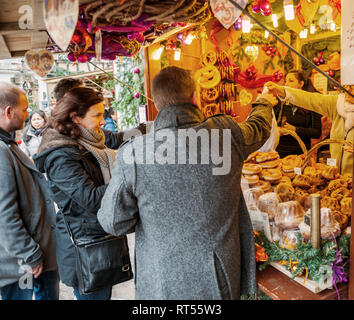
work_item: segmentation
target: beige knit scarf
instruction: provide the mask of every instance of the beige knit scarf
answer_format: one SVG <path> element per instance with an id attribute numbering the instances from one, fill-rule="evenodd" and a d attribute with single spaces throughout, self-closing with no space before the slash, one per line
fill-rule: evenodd
<path id="1" fill-rule="evenodd" d="M 97 160 L 101 168 L 102 173 L 106 184 L 108 183 L 111 177 L 111 172 L 113 168 L 113 164 L 115 159 L 116 153 L 114 150 L 110 149 L 105 146 L 105 138 L 104 134 L 102 130 L 98 133 L 93 130 L 85 128 L 79 125 L 80 132 L 80 136 L 77 142 L 81 145 L 87 150 L 92 153 Z"/>

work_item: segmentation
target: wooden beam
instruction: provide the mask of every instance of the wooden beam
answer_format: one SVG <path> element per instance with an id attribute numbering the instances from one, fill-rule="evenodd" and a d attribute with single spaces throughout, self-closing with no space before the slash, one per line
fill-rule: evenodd
<path id="1" fill-rule="evenodd" d="M 43 16 L 43 14 L 44 0 L 31 0 L 31 5 L 33 10 L 32 15 L 33 13 L 33 29 L 45 29 L 45 24 Z"/>
<path id="2" fill-rule="evenodd" d="M 31 40 L 30 49 L 45 49 L 46 46 L 48 42 L 48 34 L 44 31 L 40 31 L 36 32 L 33 32 L 31 35 Z"/>
<path id="3" fill-rule="evenodd" d="M 1 34 L 0 36 L 0 59 L 7 59 L 11 58 L 11 54 L 5 41 L 5 40 Z"/>

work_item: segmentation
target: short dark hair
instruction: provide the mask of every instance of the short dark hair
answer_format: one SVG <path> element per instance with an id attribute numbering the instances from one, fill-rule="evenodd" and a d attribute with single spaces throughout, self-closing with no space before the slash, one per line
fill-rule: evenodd
<path id="1" fill-rule="evenodd" d="M 48 119 L 49 126 L 55 129 L 60 133 L 64 135 L 68 136 L 74 139 L 78 139 L 80 135 L 80 131 L 78 126 L 72 120 L 70 115 L 73 111 L 78 117 L 84 117 L 88 111 L 90 107 L 103 101 L 103 97 L 101 93 L 93 89 L 86 87 L 77 87 L 72 89 L 65 93 L 64 97 L 58 102 L 52 111 L 49 120 Z"/>
<path id="2" fill-rule="evenodd" d="M 25 94 L 21 89 L 9 83 L 4 82 L 0 82 L 0 108 L 3 109 L 7 107 L 8 106 L 16 107 L 18 105 L 19 99 L 21 94 Z"/>
<path id="3" fill-rule="evenodd" d="M 190 71 L 185 69 L 173 66 L 171 66 L 163 69 L 156 75 L 152 82 L 152 93 L 155 103 L 156 107 L 159 109 L 165 105 L 182 103 L 191 102 L 196 86 L 193 78 Z"/>
<path id="4" fill-rule="evenodd" d="M 79 79 L 69 78 L 65 78 L 67 79 L 62 79 L 58 82 L 54 88 L 53 93 L 54 91 L 54 97 L 56 100 L 57 103 L 65 94 L 67 92 L 71 89 L 78 87 L 83 85 L 83 82 Z"/>

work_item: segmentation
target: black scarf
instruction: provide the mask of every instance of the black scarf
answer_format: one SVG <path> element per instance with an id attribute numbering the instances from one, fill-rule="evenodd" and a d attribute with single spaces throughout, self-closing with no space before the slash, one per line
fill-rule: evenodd
<path id="1" fill-rule="evenodd" d="M 9 133 L 1 128 L 0 129 L 0 140 L 4 141 L 6 144 L 15 143 L 16 143 L 16 142 Z"/>

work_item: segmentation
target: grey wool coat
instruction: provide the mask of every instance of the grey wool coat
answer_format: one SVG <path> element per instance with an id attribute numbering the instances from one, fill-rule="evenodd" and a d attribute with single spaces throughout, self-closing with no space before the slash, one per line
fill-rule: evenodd
<path id="1" fill-rule="evenodd" d="M 250 219 L 243 197 L 240 185 L 242 165 L 247 156 L 261 147 L 269 136 L 271 125 L 271 107 L 266 101 L 259 101 L 254 107 L 247 121 L 239 125 L 230 117 L 225 115 L 217 115 L 204 120 L 199 109 L 192 104 L 168 105 L 161 109 L 155 120 L 151 131 L 145 136 L 138 136 L 123 144 L 118 151 L 111 180 L 101 203 L 98 219 L 105 231 L 116 236 L 135 232 L 135 299 L 171 299 L 194 300 L 239 299 L 241 293 L 255 293 L 256 288 L 254 239 Z M 151 165 L 147 160 L 141 163 L 142 153 L 146 153 L 146 159 L 164 149 L 173 153 L 169 160 L 178 159 L 183 149 L 178 149 L 177 136 L 185 128 L 194 129 L 198 132 L 204 128 L 209 134 L 212 129 L 229 129 L 227 134 L 231 139 L 230 147 L 223 150 L 224 154 L 231 153 L 231 167 L 228 173 L 223 175 L 214 175 L 212 169 L 216 167 L 211 160 L 198 164 L 188 161 L 184 164 L 176 164 L 171 161 L 164 164 L 160 160 Z M 227 140 L 222 139 L 223 130 L 217 130 L 220 151 Z M 187 154 L 190 158 L 194 151 L 201 157 L 201 143 L 196 150 L 189 149 Z M 163 142 L 152 137 L 162 134 L 171 137 Z"/>
<path id="2" fill-rule="evenodd" d="M 57 266 L 55 252 L 55 237 L 54 233 L 55 223 L 55 212 L 53 204 L 47 191 L 48 187 L 45 178 L 36 168 L 33 163 L 20 149 L 5 131 L 0 128 L 0 179 L 1 183 L 0 192 L 0 288 L 16 282 L 29 270 L 43 262 L 43 271 L 56 270 Z"/>

